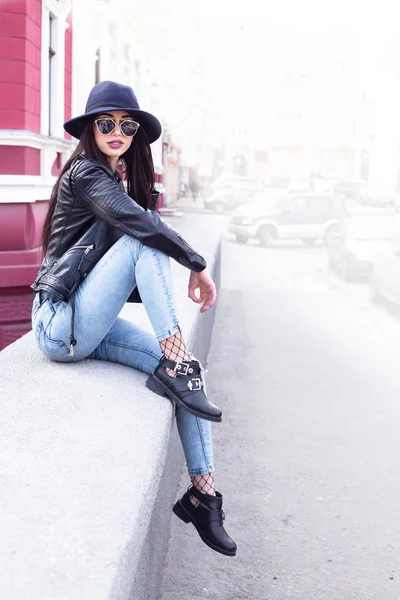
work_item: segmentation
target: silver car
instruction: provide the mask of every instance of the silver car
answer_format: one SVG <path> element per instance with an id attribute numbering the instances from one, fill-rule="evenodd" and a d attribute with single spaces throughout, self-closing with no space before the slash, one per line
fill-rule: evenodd
<path id="1" fill-rule="evenodd" d="M 343 219 L 332 237 L 328 246 L 329 267 L 341 272 L 346 282 L 354 279 L 370 277 L 376 254 L 383 251 L 388 247 L 389 241 L 396 229 L 396 220 L 393 215 L 386 214 L 372 214 L 362 215 L 358 214 Z"/>
<path id="2" fill-rule="evenodd" d="M 262 246 L 269 246 L 276 240 L 287 240 L 300 239 L 308 246 L 312 246 L 320 239 L 327 243 L 344 212 L 345 208 L 341 200 L 330 194 L 317 194 L 313 193 L 301 194 L 284 194 L 280 191 L 277 196 L 269 191 L 264 193 L 261 198 L 255 200 L 251 206 L 243 205 L 234 212 L 228 226 L 228 231 L 235 235 L 238 242 L 245 243 L 251 238 L 257 239 Z"/>
<path id="3" fill-rule="evenodd" d="M 387 248 L 384 251 L 377 253 L 373 266 L 370 279 L 370 287 L 371 297 L 373 301 L 377 301 L 382 298 L 400 306 L 400 222 L 397 220 L 398 227 Z"/>

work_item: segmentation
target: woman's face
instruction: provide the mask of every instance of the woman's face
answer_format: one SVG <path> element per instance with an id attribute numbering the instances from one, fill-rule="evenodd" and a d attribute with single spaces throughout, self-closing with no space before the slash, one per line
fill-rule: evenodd
<path id="1" fill-rule="evenodd" d="M 99 148 L 108 158 L 113 168 L 115 169 L 118 163 L 119 158 L 129 149 L 133 141 L 133 137 L 128 137 L 123 134 L 120 128 L 120 124 L 124 121 L 129 121 L 134 122 L 134 119 L 130 115 L 123 111 L 111 111 L 98 114 L 93 123 L 93 129 L 96 143 Z M 111 133 L 105 135 L 99 132 L 96 122 L 105 119 L 113 119 L 117 125 Z M 106 131 L 108 129 L 103 127 Z"/>

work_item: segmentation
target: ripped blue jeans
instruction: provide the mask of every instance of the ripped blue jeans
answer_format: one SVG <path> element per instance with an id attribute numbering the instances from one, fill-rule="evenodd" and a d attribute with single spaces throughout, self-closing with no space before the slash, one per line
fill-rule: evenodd
<path id="1" fill-rule="evenodd" d="M 74 348 L 74 359 L 70 355 L 72 307 L 70 302 L 54 301 L 40 292 L 35 295 L 32 311 L 32 327 L 39 347 L 43 354 L 52 361 L 65 362 L 77 361 L 86 358 L 116 362 L 152 374 L 163 355 L 158 342 L 177 333 L 180 329 L 175 311 L 172 293 L 172 282 L 169 257 L 161 252 L 143 245 L 137 240 L 126 235 L 115 243 L 93 268 L 74 293 L 74 336 L 77 342 Z M 183 408 L 176 406 L 177 425 L 190 476 L 202 475 L 214 471 L 210 422 L 191 415 Z M 154 330 L 155 336 L 133 323 L 118 316 L 127 299 L 137 284 L 142 301 Z"/>

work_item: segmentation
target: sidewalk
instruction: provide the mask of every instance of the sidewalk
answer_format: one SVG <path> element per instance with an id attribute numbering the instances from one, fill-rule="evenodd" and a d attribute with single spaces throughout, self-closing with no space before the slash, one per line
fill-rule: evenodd
<path id="1" fill-rule="evenodd" d="M 186 196 L 178 199 L 174 202 L 168 205 L 168 208 L 174 208 L 185 213 L 190 212 L 195 212 L 212 213 L 215 211 L 211 211 L 204 208 L 204 203 L 202 197 L 198 197 L 195 202 L 191 196 Z"/>

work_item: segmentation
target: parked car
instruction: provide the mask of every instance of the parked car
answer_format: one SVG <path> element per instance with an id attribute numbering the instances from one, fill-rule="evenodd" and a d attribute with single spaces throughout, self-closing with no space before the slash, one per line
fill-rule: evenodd
<path id="1" fill-rule="evenodd" d="M 327 243 L 334 227 L 344 215 L 345 208 L 341 200 L 332 195 L 309 194 L 291 195 L 287 193 L 283 195 L 281 190 L 280 195 L 274 194 L 255 202 L 251 205 L 245 205 L 235 211 L 228 226 L 228 230 L 233 233 L 238 241 L 244 243 L 253 238 L 258 239 L 261 245 L 268 246 L 276 239 L 301 239 L 306 245 L 314 245 L 319 238 Z"/>
<path id="2" fill-rule="evenodd" d="M 281 175 L 276 175 L 265 178 L 263 181 L 265 186 L 269 188 L 281 188 L 286 189 L 289 187 L 291 179 L 289 176 Z"/>
<path id="3" fill-rule="evenodd" d="M 388 241 L 393 234 L 396 218 L 392 216 L 379 214 L 375 215 L 361 215 L 343 219 L 334 232 L 328 245 L 329 267 L 338 270 L 343 276 L 346 281 L 369 276 L 377 253 L 388 245 Z"/>
<path id="4" fill-rule="evenodd" d="M 334 194 L 338 196 L 341 195 L 348 199 L 357 199 L 359 196 L 361 188 L 361 181 L 341 180 L 334 183 Z"/>
<path id="5" fill-rule="evenodd" d="M 203 199 L 205 207 L 213 210 L 218 213 L 228 212 L 246 203 L 252 204 L 257 194 L 266 194 L 266 188 L 255 187 L 251 186 L 242 186 L 238 184 L 233 187 L 221 190 Z"/>
<path id="6" fill-rule="evenodd" d="M 386 207 L 392 207 L 396 206 L 396 197 L 394 192 L 390 190 L 386 190 L 380 187 L 370 185 L 366 185 L 361 188 L 358 198 L 358 202 L 363 205 L 367 206 Z"/>
<path id="7" fill-rule="evenodd" d="M 224 176 L 219 178 L 210 185 L 211 194 L 224 191 L 238 187 L 247 188 L 252 188 L 254 187 L 261 188 L 265 187 L 263 179 L 255 177 L 234 175 L 236 176 Z"/>
<path id="8" fill-rule="evenodd" d="M 335 182 L 332 180 L 323 177 L 319 177 L 314 179 L 315 180 L 310 181 L 310 188 L 313 192 L 318 193 L 325 193 L 334 194 L 338 196 L 340 195 L 335 193 Z"/>
<path id="9" fill-rule="evenodd" d="M 385 250 L 377 253 L 372 268 L 370 279 L 370 291 L 372 300 L 377 301 L 383 298 L 399 306 L 400 306 L 400 225 L 397 217 L 396 219 L 395 232 Z"/>
<path id="10" fill-rule="evenodd" d="M 315 191 L 310 187 L 310 183 L 308 179 L 303 179 L 305 180 L 295 180 L 291 181 L 289 186 L 288 188 L 288 192 L 292 194 L 305 194 L 312 193 Z"/>

